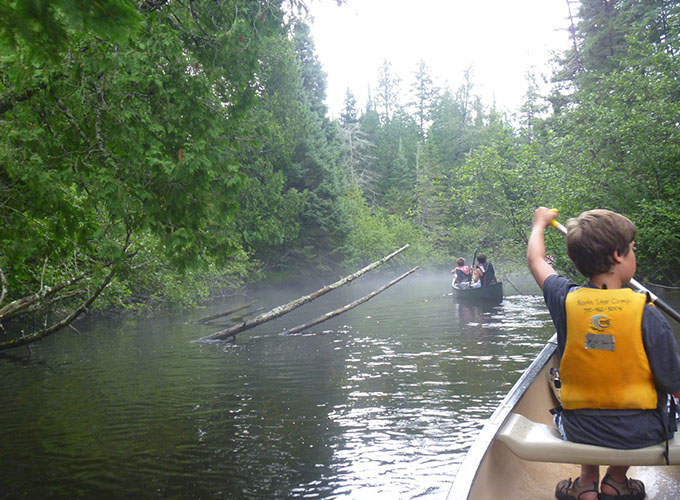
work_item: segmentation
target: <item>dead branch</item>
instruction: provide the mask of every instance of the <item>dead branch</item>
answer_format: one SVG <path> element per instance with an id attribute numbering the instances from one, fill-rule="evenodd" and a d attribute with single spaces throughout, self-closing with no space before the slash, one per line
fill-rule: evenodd
<path id="1" fill-rule="evenodd" d="M 215 314 L 205 317 L 199 319 L 194 322 L 198 324 L 203 324 L 211 321 L 215 319 L 229 315 L 239 311 L 245 309 L 249 308 L 257 302 L 252 300 L 252 302 L 229 309 L 220 313 Z"/>
<path id="2" fill-rule="evenodd" d="M 242 314 L 234 316 L 231 318 L 229 318 L 230 322 L 233 324 L 245 319 L 246 318 L 260 312 L 264 310 L 264 308 L 262 307 L 256 309 L 252 311 L 246 312 Z"/>
<path id="3" fill-rule="evenodd" d="M 16 105 L 31 98 L 36 94 L 45 89 L 47 85 L 43 83 L 33 88 L 25 90 L 22 94 L 8 96 L 7 94 L 3 95 L 0 99 L 0 115 L 2 115 L 6 112 L 10 110 Z"/>
<path id="4" fill-rule="evenodd" d="M 90 273 L 83 273 L 66 281 L 51 287 L 42 288 L 37 292 L 9 303 L 0 309 L 0 320 L 16 315 L 28 308 L 35 303 L 45 298 L 53 295 L 59 291 L 70 286 L 79 281 Z"/>
<path id="5" fill-rule="evenodd" d="M 0 304 L 2 304 L 7 293 L 7 283 L 6 278 L 1 268 L 0 270 L 0 278 L 2 285 L 2 287 L 0 293 Z"/>
<path id="6" fill-rule="evenodd" d="M 220 331 L 200 339 L 201 341 L 212 340 L 223 340 L 232 337 L 240 332 L 254 327 L 283 315 L 327 293 L 359 277 L 392 258 L 410 246 L 406 245 L 391 254 L 336 282 L 322 288 L 311 294 L 303 296 L 288 303 L 277 307 L 249 321 L 245 321 L 232 327 Z"/>
<path id="7" fill-rule="evenodd" d="M 213 323 L 209 326 L 220 328 L 226 328 L 232 326 L 236 323 L 241 322 L 246 318 L 260 312 L 264 310 L 264 308 L 259 308 L 241 315 L 234 316 L 228 319 L 230 323 Z"/>
<path id="8" fill-rule="evenodd" d="M 384 285 L 365 296 L 343 307 L 327 313 L 305 324 L 300 325 L 285 331 L 282 333 L 291 334 L 300 332 L 334 317 L 347 311 L 369 300 L 414 272 L 420 268 L 417 265 L 416 267 L 407 272 L 390 282 Z"/>
<path id="9" fill-rule="evenodd" d="M 39 331 L 5 342 L 0 343 L 0 352 L 15 348 L 21 346 L 29 344 L 48 336 L 69 325 L 90 307 L 94 301 L 103 291 L 111 281 L 115 273 L 115 268 L 110 272 L 91 296 L 70 314 L 60 321 Z"/>

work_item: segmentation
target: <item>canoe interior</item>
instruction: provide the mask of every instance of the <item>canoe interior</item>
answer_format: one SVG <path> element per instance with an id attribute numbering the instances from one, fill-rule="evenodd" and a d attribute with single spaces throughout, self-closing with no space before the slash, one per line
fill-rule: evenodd
<path id="1" fill-rule="evenodd" d="M 493 498 L 554 499 L 555 486 L 558 481 L 570 477 L 575 478 L 580 474 L 579 465 L 535 462 L 526 461 L 516 457 L 501 441 L 493 440 L 482 460 L 467 497 L 470 500 L 481 500 Z M 552 417 L 547 410 L 557 405 L 549 385 L 549 368 L 558 364 L 554 352 L 512 410 L 536 422 L 552 424 Z M 642 480 L 645 484 L 647 492 L 647 499 L 680 499 L 680 466 L 668 466 L 638 467 L 630 468 L 629 476 Z M 448 498 L 457 498 L 456 494 L 452 491 Z M 601 467 L 601 477 L 603 476 L 605 467 Z"/>

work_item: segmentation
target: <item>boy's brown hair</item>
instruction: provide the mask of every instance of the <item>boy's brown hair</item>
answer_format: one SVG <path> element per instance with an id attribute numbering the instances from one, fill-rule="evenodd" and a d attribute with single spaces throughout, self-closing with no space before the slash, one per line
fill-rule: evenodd
<path id="1" fill-rule="evenodd" d="M 602 209 L 596 209 L 584 212 L 577 217 L 567 220 L 567 253 L 579 272 L 588 278 L 608 271 L 615 264 L 614 253 L 618 252 L 621 256 L 627 255 L 630 249 L 630 243 L 635 239 L 635 226 L 627 217 L 611 211 Z"/>
<path id="2" fill-rule="evenodd" d="M 456 259 L 456 264 L 459 266 L 463 266 L 465 264 L 465 260 L 462 258 L 460 257 Z"/>

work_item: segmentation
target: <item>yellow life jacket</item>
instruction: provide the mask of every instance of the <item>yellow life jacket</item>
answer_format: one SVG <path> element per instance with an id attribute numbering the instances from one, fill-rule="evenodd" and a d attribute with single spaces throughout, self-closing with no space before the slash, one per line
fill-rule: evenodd
<path id="1" fill-rule="evenodd" d="M 618 289 L 604 290 L 588 288 L 580 288 L 568 294 L 565 301 L 567 324 L 566 344 L 560 366 L 562 407 L 566 409 L 655 409 L 657 405 L 657 394 L 652 373 L 642 340 L 642 318 L 646 297 L 629 289 Z"/>

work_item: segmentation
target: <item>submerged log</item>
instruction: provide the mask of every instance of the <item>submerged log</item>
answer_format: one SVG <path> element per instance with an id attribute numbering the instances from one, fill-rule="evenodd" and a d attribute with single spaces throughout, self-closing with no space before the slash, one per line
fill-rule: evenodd
<path id="1" fill-rule="evenodd" d="M 236 323 L 244 321 L 248 317 L 252 316 L 264 310 L 264 308 L 259 308 L 252 311 L 247 312 L 241 315 L 233 316 L 228 319 L 228 323 L 213 323 L 209 326 L 220 328 L 226 328 L 232 326 Z"/>
<path id="2" fill-rule="evenodd" d="M 414 272 L 420 268 L 417 266 L 406 273 L 375 290 L 369 294 L 343 307 L 327 313 L 305 324 L 300 325 L 285 331 L 282 333 L 291 334 L 300 332 L 334 317 L 351 309 L 369 300 Z"/>
<path id="3" fill-rule="evenodd" d="M 264 310 L 264 308 L 262 307 L 256 309 L 252 311 L 244 312 L 243 314 L 232 316 L 229 320 L 231 324 L 239 322 L 245 320 L 245 318 L 252 316 Z"/>
<path id="4" fill-rule="evenodd" d="M 253 301 L 246 304 L 231 308 L 225 311 L 201 318 L 195 321 L 195 323 L 200 324 L 204 324 L 209 322 L 215 319 L 223 317 L 245 309 L 249 308 L 257 302 Z"/>
<path id="5" fill-rule="evenodd" d="M 392 258 L 410 246 L 406 245 L 377 261 L 372 263 L 360 270 L 332 284 L 326 286 L 308 295 L 303 296 L 288 303 L 277 307 L 251 320 L 243 322 L 232 327 L 222 330 L 200 339 L 201 341 L 212 340 L 223 340 L 231 337 L 243 331 L 254 327 L 281 316 L 359 277 Z"/>

